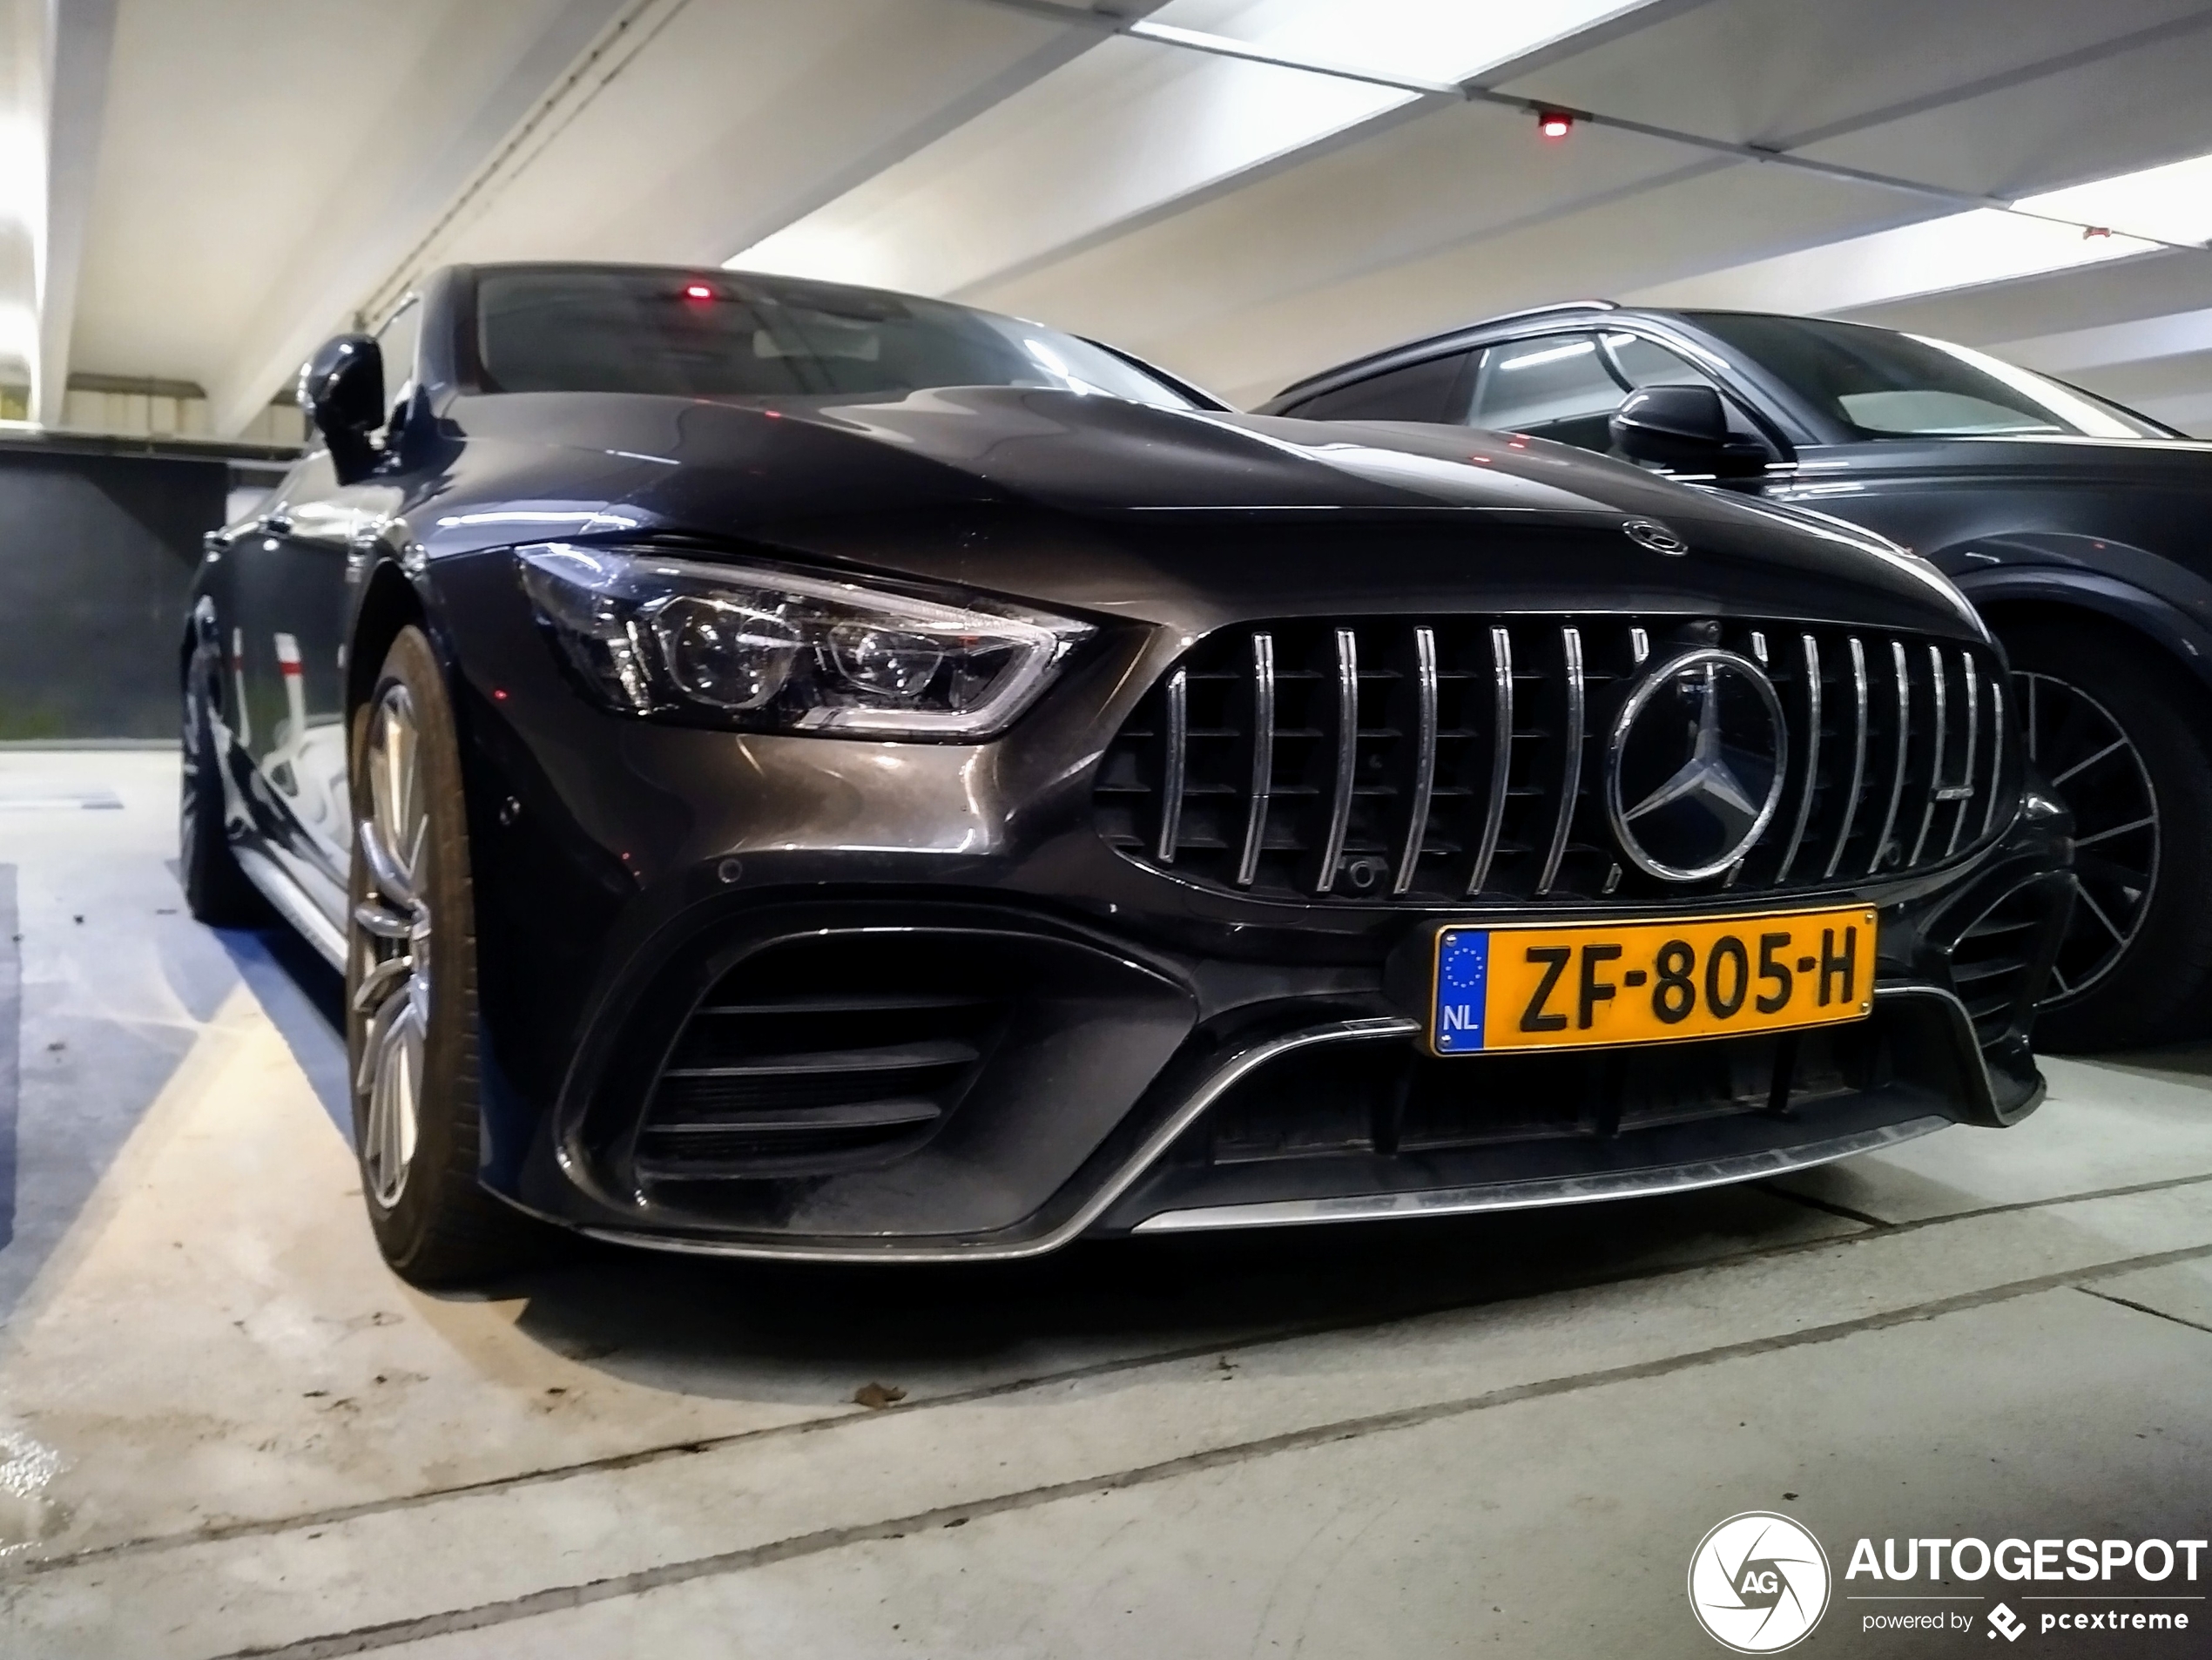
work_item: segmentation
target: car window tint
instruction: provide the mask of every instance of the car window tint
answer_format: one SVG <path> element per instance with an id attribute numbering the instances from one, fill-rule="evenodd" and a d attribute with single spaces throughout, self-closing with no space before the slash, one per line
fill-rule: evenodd
<path id="1" fill-rule="evenodd" d="M 1441 422 L 1459 421 L 1464 412 L 1462 400 L 1453 396 L 1470 354 L 1460 351 L 1383 372 L 1307 400 L 1285 412 L 1301 418 L 1321 420 L 1386 420 Z"/>
<path id="2" fill-rule="evenodd" d="M 1710 378 L 1673 351 L 1637 335 L 1609 331 L 1601 338 L 1612 368 L 1632 387 L 1639 388 L 1650 386 L 1711 384 Z"/>
<path id="3" fill-rule="evenodd" d="M 1478 370 L 1468 423 L 1476 427 L 1528 434 L 1603 452 L 1610 444 L 1608 420 L 1629 389 L 1611 370 L 1594 334 L 1545 334 L 1487 348 Z"/>
<path id="4" fill-rule="evenodd" d="M 1691 321 L 1764 368 L 1831 418 L 1865 438 L 2053 434 L 2120 437 L 2166 435 L 2166 430 L 2102 400 L 1960 345 L 1863 325 L 1745 313 L 1690 313 Z"/>
<path id="5" fill-rule="evenodd" d="M 478 283 L 478 352 L 492 391 L 597 391 L 695 397 L 894 394 L 956 386 L 1035 387 L 1116 396 L 1167 408 L 1190 408 L 1188 399 L 1124 360 L 1072 336 L 1031 323 L 941 302 L 794 280 L 673 271 L 536 267 L 484 272 Z"/>
<path id="6" fill-rule="evenodd" d="M 422 322 L 422 307 L 420 300 L 410 296 L 377 332 L 383 375 L 386 408 L 395 409 L 413 388 L 417 372 L 417 350 Z"/>

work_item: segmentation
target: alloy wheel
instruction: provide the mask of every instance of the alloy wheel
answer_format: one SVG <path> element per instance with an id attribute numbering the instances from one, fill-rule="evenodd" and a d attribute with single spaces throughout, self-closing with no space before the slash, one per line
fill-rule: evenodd
<path id="1" fill-rule="evenodd" d="M 387 685 L 371 711 L 363 758 L 368 786 L 366 807 L 356 820 L 356 846 L 368 891 L 353 911 L 354 1010 L 365 1017 L 360 1060 L 354 1081 L 364 1178 L 375 1202 L 387 1210 L 398 1204 L 418 1138 L 432 972 L 432 919 L 426 892 L 429 827 L 415 711 L 405 685 Z"/>
<path id="2" fill-rule="evenodd" d="M 2077 999 L 2111 972 L 2141 930 L 2157 879 L 2161 850 L 2160 813 L 2151 774 L 2136 746 L 2107 707 L 2080 688 L 2045 673 L 2014 672 L 2027 753 L 2074 817 L 2078 900 L 2054 965 L 2047 1008 Z"/>

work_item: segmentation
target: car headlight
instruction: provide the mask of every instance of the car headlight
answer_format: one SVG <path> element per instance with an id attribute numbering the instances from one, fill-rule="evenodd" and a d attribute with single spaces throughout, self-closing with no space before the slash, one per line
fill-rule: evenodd
<path id="1" fill-rule="evenodd" d="M 976 599 L 953 604 L 833 578 L 759 566 L 711 564 L 636 552 L 557 543 L 518 549 L 522 583 L 552 639 L 588 689 L 613 711 L 752 729 L 873 737 L 981 739 L 1001 732 L 1035 700 L 1069 649 L 1093 631 L 1085 624 Z"/>

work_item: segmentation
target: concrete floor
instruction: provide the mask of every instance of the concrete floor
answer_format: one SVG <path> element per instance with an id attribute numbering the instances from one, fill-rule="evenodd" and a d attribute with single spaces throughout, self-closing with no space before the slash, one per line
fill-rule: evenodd
<path id="1" fill-rule="evenodd" d="M 2052 1100 L 2015 1132 L 1956 1130 L 1787 1184 L 1580 1211 L 1082 1249 L 1021 1269 L 857 1273 L 584 1252 L 484 1298 L 429 1298 L 390 1279 L 372 1250 L 345 1141 L 332 976 L 280 936 L 211 934 L 182 916 L 172 875 L 175 759 L 161 753 L 13 752 L 0 770 L 0 1656 L 631 1655 L 1710 1655 L 1683 1589 L 1692 1548 L 1723 1516 L 1754 1508 L 1797 1515 L 1831 1555 L 1838 1599 L 1802 1652 L 1879 1654 L 1973 1644 L 2000 1593 L 2030 1617 L 2078 1585 L 1946 1584 L 1973 1627 L 1958 1636 L 1861 1634 L 1870 1583 L 1841 1577 L 1857 1536 L 2206 1536 L 2212 1505 L 2212 1050 L 2051 1063 Z M 2188 1636 L 2074 1639 L 2070 1653 L 2212 1653 L 2212 1613 L 2198 1600 Z M 906 1392 L 880 1411 L 853 1403 L 868 1383 Z"/>

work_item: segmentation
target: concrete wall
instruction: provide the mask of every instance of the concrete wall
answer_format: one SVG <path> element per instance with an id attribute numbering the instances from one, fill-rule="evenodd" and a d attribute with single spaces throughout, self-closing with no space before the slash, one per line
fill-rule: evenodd
<path id="1" fill-rule="evenodd" d="M 231 469 L 221 455 L 204 459 L 75 453 L 59 449 L 0 448 L 0 739 L 172 737 L 177 730 L 176 665 L 187 585 L 200 555 L 200 534 L 222 523 Z"/>

